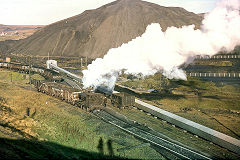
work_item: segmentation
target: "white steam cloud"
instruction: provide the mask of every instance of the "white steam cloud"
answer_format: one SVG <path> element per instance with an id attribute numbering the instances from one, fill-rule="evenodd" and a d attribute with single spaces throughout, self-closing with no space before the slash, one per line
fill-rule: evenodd
<path id="1" fill-rule="evenodd" d="M 144 75 L 151 75 L 161 70 L 166 77 L 171 79 L 173 78 L 187 80 L 186 75 L 183 70 L 179 69 L 179 66 L 187 61 L 196 55 L 213 55 L 223 49 L 229 51 L 233 50 L 236 45 L 240 44 L 240 17 L 239 13 L 240 5 L 240 0 L 227 0 L 220 2 L 214 10 L 205 16 L 200 30 L 194 30 L 195 25 L 183 26 L 182 28 L 170 27 L 163 33 L 160 24 L 155 23 L 148 26 L 144 34 L 141 36 L 117 48 L 111 48 L 103 58 L 99 58 L 92 62 L 92 64 L 88 65 L 88 69 L 83 71 L 83 83 L 85 87 L 91 87 L 95 88 L 102 85 L 107 86 L 109 90 L 112 90 L 119 73 L 123 70 L 127 73 L 137 74 L 140 73 Z"/>

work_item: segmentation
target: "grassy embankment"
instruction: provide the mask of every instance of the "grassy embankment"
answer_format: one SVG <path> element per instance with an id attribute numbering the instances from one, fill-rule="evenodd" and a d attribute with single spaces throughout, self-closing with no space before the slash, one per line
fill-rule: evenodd
<path id="1" fill-rule="evenodd" d="M 129 150 L 122 152 L 117 152 L 117 148 L 123 148 L 128 146 L 132 146 L 143 143 L 122 131 L 100 120 L 89 113 L 55 98 L 35 91 L 34 87 L 27 84 L 28 80 L 24 79 L 22 74 L 13 72 L 13 82 L 10 82 L 10 72 L 6 70 L 0 69 L 0 94 L 1 100 L 0 115 L 0 137 L 6 139 L 5 142 L 8 142 L 8 146 L 12 146 L 7 151 L 0 154 L 13 153 L 12 155 L 23 156 L 25 154 L 34 157 L 40 158 L 44 155 L 49 155 L 46 153 L 53 151 L 51 156 L 60 156 L 71 158 L 75 157 L 80 159 L 85 153 L 85 157 L 96 158 L 102 158 L 95 154 L 99 152 L 98 147 L 100 138 L 103 137 L 103 145 L 104 155 L 109 155 L 109 150 L 106 142 L 111 139 L 114 155 L 130 158 L 135 158 L 139 159 L 144 158 L 163 158 L 162 156 L 150 147 L 146 147 Z M 42 144 L 44 149 L 39 152 L 35 153 L 36 150 L 32 150 L 31 148 L 24 146 L 23 142 L 14 143 L 9 141 L 8 139 L 16 139 L 22 137 L 26 138 L 32 142 L 37 142 Z M 35 77 L 42 78 L 38 75 L 34 75 Z M 13 148 L 18 148 L 18 151 L 17 151 Z M 72 152 L 68 151 L 72 148 Z"/>
<path id="2" fill-rule="evenodd" d="M 239 86 L 225 85 L 217 85 L 212 82 L 203 81 L 189 77 L 188 81 L 171 81 L 164 79 L 164 82 L 161 82 L 160 75 L 153 75 L 155 76 L 150 76 L 143 80 L 136 80 L 124 82 L 120 84 L 130 87 L 139 88 L 145 90 L 151 88 L 160 90 L 160 93 L 154 93 L 147 96 L 141 96 L 142 99 L 147 102 L 178 115 L 216 130 L 236 138 L 240 139 L 240 90 Z M 146 114 L 136 110 L 131 109 L 129 110 L 121 110 L 120 112 L 142 123 L 144 123 L 156 130 L 169 136 L 174 139 L 194 148 L 198 148 L 204 152 L 210 151 L 210 153 L 216 156 L 225 157 L 228 151 L 221 151 L 222 149 L 190 134 L 185 133 L 182 129 L 175 128 L 161 121 L 157 120 L 150 116 L 146 117 Z M 169 90 L 173 93 L 167 93 L 166 90 Z"/>
<path id="3" fill-rule="evenodd" d="M 129 87 L 142 88 L 152 88 L 160 90 L 160 93 L 156 94 L 152 94 L 152 96 L 143 96 L 143 99 L 161 108 L 179 115 L 222 132 L 227 134 L 236 138 L 240 138 L 240 131 L 239 127 L 240 121 L 240 88 L 236 86 L 230 85 L 224 85 L 218 86 L 212 82 L 203 81 L 196 79 L 192 78 L 188 78 L 188 81 L 170 81 L 165 79 L 162 83 L 159 75 L 154 76 L 150 76 L 143 80 L 138 80 L 123 82 L 122 84 Z M 166 93 L 165 90 L 171 90 L 172 93 Z"/>

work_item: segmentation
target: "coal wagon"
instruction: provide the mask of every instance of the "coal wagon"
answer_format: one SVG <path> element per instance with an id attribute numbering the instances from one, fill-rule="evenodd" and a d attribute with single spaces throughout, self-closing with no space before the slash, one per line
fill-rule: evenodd
<path id="1" fill-rule="evenodd" d="M 128 107 L 135 106 L 135 96 L 122 92 L 121 93 L 119 92 L 114 91 L 112 95 L 111 96 L 111 101 L 112 105 L 119 108 L 123 108 Z"/>
<path id="2" fill-rule="evenodd" d="M 101 107 L 104 106 L 104 100 L 105 98 L 103 94 L 91 92 L 84 90 L 78 90 L 65 85 L 59 83 L 43 81 L 32 79 L 31 82 L 35 87 L 38 91 L 52 96 L 60 99 L 69 103 L 73 105 L 75 105 L 83 109 L 89 110 L 97 107 Z"/>
<path id="3" fill-rule="evenodd" d="M 74 105 L 77 104 L 78 104 L 80 93 L 83 93 L 80 91 L 69 87 L 65 87 L 67 86 L 52 82 L 46 82 L 38 80 L 32 79 L 31 82 L 35 87 L 38 91 L 52 96 L 58 98 L 67 102 Z"/>
<path id="4" fill-rule="evenodd" d="M 80 93 L 79 100 L 80 107 L 83 108 L 87 109 L 87 110 L 96 108 L 97 107 L 103 107 L 104 105 L 104 100 L 105 98 L 103 94 L 90 92 L 82 92 L 84 93 Z"/>

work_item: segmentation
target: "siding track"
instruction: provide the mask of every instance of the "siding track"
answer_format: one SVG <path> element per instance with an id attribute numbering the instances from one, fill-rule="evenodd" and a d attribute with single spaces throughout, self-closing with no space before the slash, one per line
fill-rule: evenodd
<path id="1" fill-rule="evenodd" d="M 106 112 L 102 110 L 95 110 L 94 113 L 96 116 L 109 123 L 137 137 L 141 139 L 150 143 L 151 144 L 166 150 L 167 151 L 173 154 L 179 158 L 182 159 L 210 159 L 212 158 L 208 157 L 207 156 L 197 152 L 189 149 L 185 147 L 162 138 L 155 135 L 139 128 L 133 126 L 121 120 Z"/>

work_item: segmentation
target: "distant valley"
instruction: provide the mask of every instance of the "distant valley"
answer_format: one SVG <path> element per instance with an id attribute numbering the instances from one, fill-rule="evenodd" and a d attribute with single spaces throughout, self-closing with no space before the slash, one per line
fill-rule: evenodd
<path id="1" fill-rule="evenodd" d="M 31 35 L 37 31 L 39 29 L 45 26 L 43 25 L 6 25 L 0 24 L 0 41 L 11 40 L 16 40 L 23 39 Z"/>

